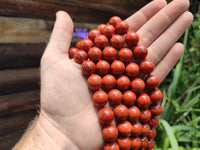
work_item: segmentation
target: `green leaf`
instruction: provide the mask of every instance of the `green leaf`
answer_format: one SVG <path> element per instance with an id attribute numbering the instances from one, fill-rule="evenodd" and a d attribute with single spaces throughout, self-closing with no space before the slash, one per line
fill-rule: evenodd
<path id="1" fill-rule="evenodd" d="M 170 127 L 174 130 L 179 130 L 192 131 L 200 131 L 200 130 L 196 129 L 196 128 L 184 125 L 177 125 Z"/>
<path id="2" fill-rule="evenodd" d="M 186 104 L 181 108 L 183 109 L 187 109 L 191 108 L 197 103 L 200 101 L 200 94 L 198 94 L 193 98 Z"/>

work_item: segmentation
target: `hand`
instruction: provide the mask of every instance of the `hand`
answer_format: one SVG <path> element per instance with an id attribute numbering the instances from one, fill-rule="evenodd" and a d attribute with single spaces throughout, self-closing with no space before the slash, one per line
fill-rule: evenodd
<path id="1" fill-rule="evenodd" d="M 70 46 L 73 30 L 73 24 L 68 14 L 61 11 L 57 13 L 57 17 L 50 41 L 41 60 L 41 112 L 39 118 L 39 123 L 50 136 L 52 131 L 47 129 L 50 127 L 58 131 L 62 136 L 62 138 L 70 140 L 73 145 L 79 149 L 95 150 L 102 149 L 103 145 L 103 141 L 101 131 L 101 127 L 98 121 L 97 112 L 93 105 L 91 98 L 91 94 L 88 89 L 86 79 L 82 76 L 80 66 L 68 58 L 68 50 Z M 170 71 L 182 55 L 184 48 L 182 44 L 176 42 L 192 22 L 193 18 L 191 13 L 187 11 L 189 4 L 189 0 L 175 0 L 167 5 L 165 0 L 154 0 L 136 13 L 129 17 L 126 21 L 129 23 L 130 27 L 129 31 L 136 31 L 140 38 L 139 44 L 144 45 L 148 47 L 148 54 L 147 59 L 153 61 L 155 64 L 155 68 L 152 74 L 155 74 L 162 81 Z M 49 136 L 53 139 L 54 137 Z"/>

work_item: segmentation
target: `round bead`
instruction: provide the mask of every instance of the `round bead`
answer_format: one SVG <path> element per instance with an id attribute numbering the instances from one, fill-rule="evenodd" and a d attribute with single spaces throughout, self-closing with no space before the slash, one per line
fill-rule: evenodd
<path id="1" fill-rule="evenodd" d="M 140 70 L 142 73 L 149 74 L 154 70 L 154 63 L 150 61 L 146 60 L 144 60 L 140 65 Z"/>
<path id="2" fill-rule="evenodd" d="M 129 90 L 130 91 L 126 91 L 123 95 L 123 100 L 122 100 L 125 105 L 130 106 L 134 105 L 135 101 L 136 103 L 136 98 L 137 98 L 135 93 Z"/>
<path id="3" fill-rule="evenodd" d="M 118 130 L 115 126 L 111 125 L 107 125 L 109 126 L 104 127 L 102 131 L 103 136 L 104 140 L 109 142 L 113 142 L 117 139 L 118 135 Z"/>
<path id="4" fill-rule="evenodd" d="M 92 97 L 92 98 L 94 105 L 96 105 L 97 107 L 101 106 L 100 107 L 105 105 L 108 101 L 108 96 L 106 92 L 102 91 L 98 91 L 94 93 Z"/>
<path id="5" fill-rule="evenodd" d="M 144 123 L 143 125 L 142 123 L 142 131 L 141 135 L 144 136 L 148 135 L 150 131 L 150 129 L 151 129 L 149 124 L 148 123 Z"/>
<path id="6" fill-rule="evenodd" d="M 114 88 L 116 84 L 116 80 L 114 76 L 109 74 L 104 76 L 102 81 L 103 85 L 106 89 L 110 89 Z"/>
<path id="7" fill-rule="evenodd" d="M 124 105 L 121 104 L 117 106 L 114 108 L 114 113 L 117 120 L 122 121 L 127 119 L 128 115 L 128 108 Z"/>
<path id="8" fill-rule="evenodd" d="M 88 54 L 89 59 L 93 61 L 99 61 L 97 60 L 101 59 L 102 53 L 101 49 L 100 49 L 97 47 L 93 47 L 89 49 Z"/>
<path id="9" fill-rule="evenodd" d="M 144 148 L 148 146 L 148 138 L 146 136 L 142 136 L 144 137 L 141 137 L 141 148 Z"/>
<path id="10" fill-rule="evenodd" d="M 139 95 L 137 99 L 137 106 L 140 108 L 146 108 L 150 105 L 151 101 L 151 100 L 148 94 L 144 93 L 143 93 Z"/>
<path id="11" fill-rule="evenodd" d="M 111 90 L 108 94 L 109 100 L 111 104 L 120 104 L 122 99 L 122 95 L 123 96 L 121 92 L 122 91 L 116 90 L 118 89 L 115 89 Z"/>
<path id="12" fill-rule="evenodd" d="M 132 51 L 128 48 L 123 48 L 119 51 L 118 55 L 119 59 L 120 60 L 124 62 L 131 62 L 133 55 Z"/>
<path id="13" fill-rule="evenodd" d="M 121 150 L 129 150 L 131 147 L 131 141 L 130 137 L 121 137 L 117 139 L 117 141 Z"/>
<path id="14" fill-rule="evenodd" d="M 142 132 L 142 124 L 140 122 L 136 122 L 132 124 L 132 136 L 139 136 Z"/>
<path id="15" fill-rule="evenodd" d="M 103 57 L 105 60 L 112 61 L 116 59 L 117 55 L 117 50 L 115 48 L 111 47 L 106 47 L 105 49 L 104 47 L 103 53 Z"/>
<path id="16" fill-rule="evenodd" d="M 139 74 L 140 70 L 139 66 L 135 63 L 131 63 L 127 65 L 126 68 L 126 75 L 133 78 L 137 76 Z"/>
<path id="17" fill-rule="evenodd" d="M 132 137 L 131 142 L 132 140 L 132 150 L 138 150 L 141 146 L 141 141 L 140 137 Z"/>
<path id="18" fill-rule="evenodd" d="M 96 68 L 94 62 L 89 60 L 84 61 L 81 65 L 81 68 L 83 75 L 87 75 L 86 76 L 91 74 L 94 73 Z"/>
<path id="19" fill-rule="evenodd" d="M 145 110 L 141 110 L 141 113 L 140 120 L 143 124 L 144 123 L 148 122 L 151 118 L 151 113 L 149 109 L 143 109 Z"/>
<path id="20" fill-rule="evenodd" d="M 139 37 L 137 33 L 135 32 L 130 32 L 126 34 L 125 37 L 125 41 L 128 46 L 133 47 L 131 46 L 136 46 L 137 45 L 139 41 Z"/>
<path id="21" fill-rule="evenodd" d="M 120 122 L 117 127 L 119 132 L 122 136 L 126 136 L 126 137 L 130 135 L 128 134 L 130 134 L 132 130 L 132 126 L 130 122 L 128 121 L 122 121 L 124 122 Z"/>
<path id="22" fill-rule="evenodd" d="M 80 51 L 80 43 L 83 41 L 81 40 L 76 43 L 76 49 L 77 47 Z"/>
<path id="23" fill-rule="evenodd" d="M 84 39 L 80 42 L 80 46 L 79 49 L 82 50 L 87 51 L 93 46 L 93 42 L 89 39 Z"/>
<path id="24" fill-rule="evenodd" d="M 151 139 L 155 138 L 156 134 L 156 132 L 155 128 L 152 128 L 147 136 L 150 140 Z"/>
<path id="25" fill-rule="evenodd" d="M 86 52 L 83 50 L 78 50 L 74 55 L 74 61 L 79 64 L 82 64 L 83 61 L 88 59 L 86 58 L 88 57 Z"/>
<path id="26" fill-rule="evenodd" d="M 118 144 L 115 142 L 108 142 L 110 143 L 106 143 L 104 146 L 104 150 L 119 150 L 120 149 Z"/>
<path id="27" fill-rule="evenodd" d="M 113 121 L 114 117 L 114 115 L 113 111 L 109 108 L 103 108 L 99 110 L 98 115 L 99 121 L 100 123 L 106 125 L 104 124 L 109 124 Z"/>
<path id="28" fill-rule="evenodd" d="M 70 59 L 74 58 L 74 54 L 78 51 L 78 48 L 74 47 L 73 47 L 69 49 L 69 57 Z"/>
<path id="29" fill-rule="evenodd" d="M 146 80 L 146 87 L 150 89 L 154 89 L 159 85 L 159 81 L 158 77 L 154 75 L 150 75 Z"/>
<path id="30" fill-rule="evenodd" d="M 109 23 L 111 25 L 115 27 L 118 22 L 121 21 L 121 18 L 117 16 L 114 16 L 110 18 Z"/>
<path id="31" fill-rule="evenodd" d="M 108 38 L 104 35 L 97 35 L 94 40 L 94 44 L 97 46 L 95 47 L 104 48 L 108 45 Z"/>
<path id="32" fill-rule="evenodd" d="M 113 36 L 112 36 L 110 40 L 110 44 L 115 48 L 117 49 L 121 49 L 124 45 L 124 40 L 123 36 L 119 35 L 115 35 Z"/>
<path id="33" fill-rule="evenodd" d="M 162 92 L 158 89 L 153 90 L 150 94 L 149 94 L 152 102 L 154 103 L 158 103 L 162 100 L 163 96 Z"/>
<path id="34" fill-rule="evenodd" d="M 100 35 L 102 33 L 100 31 L 96 29 L 91 29 L 93 30 L 90 30 L 88 34 L 88 38 L 93 41 L 97 35 Z"/>
<path id="35" fill-rule="evenodd" d="M 152 104 L 149 109 L 151 112 L 153 116 L 159 116 L 162 112 L 162 106 L 159 104 Z"/>
<path id="36" fill-rule="evenodd" d="M 110 70 L 110 65 L 107 61 L 103 60 L 102 60 L 98 61 L 98 63 L 96 65 L 96 69 L 99 75 L 100 73 L 102 75 L 103 74 L 107 74 Z"/>
<path id="37" fill-rule="evenodd" d="M 149 139 L 148 146 L 147 145 L 146 150 L 152 150 L 153 149 L 155 144 L 152 138 L 150 141 Z"/>
<path id="38" fill-rule="evenodd" d="M 151 127 L 151 128 L 155 128 L 159 123 L 159 119 L 155 117 L 153 117 L 148 121 L 150 122 L 148 122 Z"/>
<path id="39" fill-rule="evenodd" d="M 137 121 L 140 117 L 140 115 L 141 113 L 139 108 L 135 106 L 134 106 L 130 108 L 129 109 L 129 120 L 133 122 Z"/>
<path id="40" fill-rule="evenodd" d="M 115 34 L 115 28 L 111 25 L 106 25 L 103 30 L 103 34 L 107 37 L 109 38 Z"/>
<path id="41" fill-rule="evenodd" d="M 115 27 L 116 31 L 116 33 L 121 34 L 126 34 L 127 33 L 129 28 L 129 24 L 125 21 L 119 21 L 116 25 Z"/>
<path id="42" fill-rule="evenodd" d="M 98 90 L 102 85 L 102 79 L 99 75 L 95 74 L 93 74 L 90 76 L 89 77 L 87 81 L 89 89 L 94 90 Z"/>
<path id="43" fill-rule="evenodd" d="M 130 86 L 130 79 L 126 76 L 122 76 L 118 78 L 117 81 L 117 85 L 118 89 L 122 90 L 123 91 L 127 90 Z"/>
<path id="44" fill-rule="evenodd" d="M 97 30 L 99 30 L 102 34 L 103 32 L 103 30 L 106 25 L 104 24 L 100 24 L 99 26 L 98 24 Z"/>
<path id="45" fill-rule="evenodd" d="M 123 62 L 118 60 L 114 61 L 111 65 L 111 72 L 115 75 L 119 75 L 123 74 L 123 73 L 125 70 L 125 66 Z"/>
<path id="46" fill-rule="evenodd" d="M 145 84 L 143 80 L 139 78 L 134 79 L 131 83 L 131 89 L 135 92 L 139 93 L 143 91 L 145 88 Z"/>
<path id="47" fill-rule="evenodd" d="M 134 55 L 135 58 L 140 59 L 144 59 L 147 55 L 148 51 L 146 47 L 144 46 L 139 45 L 135 47 L 133 51 Z"/>

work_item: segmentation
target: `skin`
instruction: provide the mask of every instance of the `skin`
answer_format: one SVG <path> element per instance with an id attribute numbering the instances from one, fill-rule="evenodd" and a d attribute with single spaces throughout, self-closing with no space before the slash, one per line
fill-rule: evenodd
<path id="1" fill-rule="evenodd" d="M 55 24 L 49 43 L 41 59 L 41 108 L 39 117 L 34 122 L 22 139 L 13 149 L 49 149 L 58 149 L 56 150 L 65 149 L 99 150 L 103 148 L 103 143 L 101 127 L 98 121 L 97 111 L 93 105 L 91 98 L 91 94 L 88 89 L 86 79 L 82 76 L 80 66 L 68 57 L 68 52 L 71 42 L 73 30 L 73 23 L 69 15 L 65 12 L 59 11 L 56 15 L 57 18 Z M 193 21 L 193 17 L 191 13 L 187 11 L 189 4 L 189 0 L 175 0 L 167 5 L 166 0 L 155 0 L 125 20 L 130 24 L 129 32 L 133 31 L 137 32 L 140 38 L 139 44 L 147 46 L 149 51 L 147 59 L 155 63 L 155 67 L 153 74 L 157 76 L 161 82 L 175 65 L 181 56 L 184 50 L 182 43 L 175 43 Z"/>

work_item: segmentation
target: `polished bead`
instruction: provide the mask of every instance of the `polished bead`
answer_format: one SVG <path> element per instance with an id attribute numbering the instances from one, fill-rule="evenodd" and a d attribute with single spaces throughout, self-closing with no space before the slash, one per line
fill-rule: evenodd
<path id="1" fill-rule="evenodd" d="M 114 119 L 114 115 L 113 111 L 109 108 L 103 108 L 99 110 L 98 114 L 99 122 L 104 125 L 106 124 L 110 124 L 113 120 Z"/>
<path id="2" fill-rule="evenodd" d="M 119 145 L 118 146 L 117 142 L 108 142 L 110 143 L 106 143 L 104 146 L 104 150 L 120 150 Z"/>
<path id="3" fill-rule="evenodd" d="M 151 112 L 153 116 L 159 116 L 162 112 L 162 106 L 159 104 L 152 104 L 149 109 Z"/>
<path id="4" fill-rule="evenodd" d="M 79 64 L 82 64 L 83 61 L 87 60 L 88 55 L 87 54 L 84 50 L 78 50 L 74 55 L 74 61 Z"/>
<path id="5" fill-rule="evenodd" d="M 144 59 L 147 55 L 148 51 L 146 47 L 141 45 L 139 45 L 135 47 L 133 51 L 134 57 L 138 59 Z"/>
<path id="6" fill-rule="evenodd" d="M 121 49 L 124 45 L 125 42 L 123 36 L 119 35 L 115 35 L 111 37 L 110 42 L 111 46 L 112 46 L 117 49 Z"/>
<path id="7" fill-rule="evenodd" d="M 151 113 L 149 109 L 143 109 L 145 110 L 141 110 L 140 120 L 143 124 L 144 123 L 148 122 L 151 118 Z"/>
<path id="8" fill-rule="evenodd" d="M 80 46 L 79 49 L 82 50 L 88 51 L 92 46 L 93 48 L 93 42 L 89 39 L 84 39 L 80 42 Z"/>
<path id="9" fill-rule="evenodd" d="M 130 91 L 125 91 L 127 92 L 123 93 L 123 101 L 122 99 L 123 103 L 124 104 L 128 106 L 130 106 L 134 105 L 135 101 L 136 103 L 136 98 L 137 98 L 135 93 L 129 90 Z"/>
<path id="10" fill-rule="evenodd" d="M 90 76 L 89 77 L 87 81 L 89 89 L 94 90 L 99 90 L 97 89 L 101 88 L 102 84 L 102 79 L 99 75 L 95 74 L 93 74 Z"/>
<path id="11" fill-rule="evenodd" d="M 132 133 L 131 131 L 132 135 L 133 136 L 139 136 L 142 132 L 142 124 L 140 122 L 136 122 L 132 124 Z"/>
<path id="12" fill-rule="evenodd" d="M 75 47 L 73 47 L 69 49 L 69 57 L 70 59 L 74 58 L 74 55 L 79 49 Z"/>
<path id="13" fill-rule="evenodd" d="M 102 53 L 101 49 L 100 49 L 97 47 L 93 47 L 89 49 L 88 54 L 89 59 L 93 61 L 97 61 L 101 59 L 102 55 Z"/>
<path id="14" fill-rule="evenodd" d="M 153 117 L 148 121 L 150 122 L 148 122 L 151 127 L 151 128 L 155 128 L 159 123 L 159 119 L 157 117 Z"/>
<path id="15" fill-rule="evenodd" d="M 122 75 L 125 70 L 125 66 L 123 62 L 118 60 L 114 61 L 111 65 L 111 72 L 115 75 Z"/>
<path id="16" fill-rule="evenodd" d="M 103 30 L 106 25 L 104 24 L 100 24 L 99 26 L 98 24 L 97 30 L 99 30 L 102 34 L 103 32 Z"/>
<path id="17" fill-rule="evenodd" d="M 144 93 L 143 93 L 139 95 L 137 99 L 137 105 L 139 108 L 143 108 L 143 109 L 148 107 L 150 105 L 151 101 L 150 96 L 148 94 Z"/>
<path id="18" fill-rule="evenodd" d="M 105 60 L 112 61 L 116 59 L 117 55 L 117 50 L 115 48 L 111 47 L 106 47 L 105 49 L 104 47 L 103 53 L 103 57 Z"/>
<path id="19" fill-rule="evenodd" d="M 146 80 L 145 84 L 146 82 L 146 87 L 150 89 L 154 89 L 159 85 L 159 81 L 158 77 L 154 75 L 150 75 Z"/>
<path id="20" fill-rule="evenodd" d="M 109 126 L 104 127 L 102 131 L 103 138 L 104 140 L 109 142 L 113 142 L 117 139 L 118 135 L 118 130 L 115 126 L 111 125 L 107 125 Z"/>
<path id="21" fill-rule="evenodd" d="M 152 150 L 153 149 L 155 144 L 153 139 L 150 139 L 148 143 L 148 147 L 147 145 L 146 150 Z"/>
<path id="22" fill-rule="evenodd" d="M 146 60 L 144 60 L 140 65 L 140 70 L 142 73 L 149 74 L 154 70 L 154 63 L 150 61 Z"/>
<path id="23" fill-rule="evenodd" d="M 98 61 L 96 65 L 96 69 L 98 73 L 99 74 L 104 75 L 102 74 L 107 74 L 110 70 L 110 65 L 107 61 L 103 60 L 99 60 L 101 61 Z"/>
<path id="24" fill-rule="evenodd" d="M 131 147 L 131 141 L 130 137 L 121 137 L 117 139 L 118 145 L 119 143 L 120 150 L 129 150 Z"/>
<path id="25" fill-rule="evenodd" d="M 139 41 L 139 37 L 137 33 L 135 32 L 130 32 L 126 34 L 125 37 L 125 41 L 128 46 L 133 47 L 131 46 L 136 46 L 137 45 Z"/>
<path id="26" fill-rule="evenodd" d="M 132 150 L 138 150 L 141 146 L 141 141 L 140 137 L 133 137 L 131 138 L 132 144 Z"/>
<path id="27" fill-rule="evenodd" d="M 150 140 L 151 139 L 155 138 L 156 134 L 156 132 L 155 128 L 152 128 L 147 136 Z"/>
<path id="28" fill-rule="evenodd" d="M 104 35 L 97 35 L 94 40 L 94 42 L 95 46 L 101 48 L 105 48 L 108 44 L 108 38 Z"/>
<path id="29" fill-rule="evenodd" d="M 130 86 L 130 79 L 126 76 L 122 76 L 118 78 L 117 81 L 117 88 L 123 91 L 127 90 Z"/>
<path id="30" fill-rule="evenodd" d="M 93 41 L 97 35 L 100 35 L 102 33 L 100 31 L 96 29 L 91 29 L 93 30 L 90 30 L 88 34 L 88 38 Z"/>
<path id="31" fill-rule="evenodd" d="M 135 63 L 131 63 L 127 65 L 126 68 L 126 75 L 133 78 L 137 76 L 139 74 L 140 70 L 139 66 Z"/>
<path id="32" fill-rule="evenodd" d="M 152 103 L 158 103 L 162 100 L 163 96 L 162 92 L 158 89 L 153 90 L 151 93 L 150 91 L 150 95 L 149 93 Z"/>
<path id="33" fill-rule="evenodd" d="M 119 21 L 116 25 L 115 27 L 116 31 L 116 33 L 121 34 L 126 34 L 127 33 L 129 28 L 129 24 L 125 21 Z"/>
<path id="34" fill-rule="evenodd" d="M 99 107 L 100 106 L 101 107 L 105 105 L 108 101 L 108 94 L 106 92 L 102 91 L 98 91 L 94 93 L 92 97 L 93 102 L 95 106 Z"/>
<path id="35" fill-rule="evenodd" d="M 128 116 L 128 108 L 124 105 L 121 104 L 117 106 L 114 108 L 114 113 L 117 120 L 120 121 L 126 120 Z"/>
<path id="36" fill-rule="evenodd" d="M 106 25 L 103 30 L 102 34 L 109 38 L 113 36 L 115 33 L 115 28 L 111 25 Z"/>
<path id="37" fill-rule="evenodd" d="M 140 117 L 140 115 L 141 113 L 139 108 L 135 106 L 134 106 L 130 108 L 129 109 L 129 120 L 133 122 L 137 121 Z"/>
<path id="38" fill-rule="evenodd" d="M 142 123 L 142 131 L 141 135 L 144 136 L 148 135 L 150 131 L 150 129 L 151 129 L 149 124 L 148 123 L 144 123 L 143 125 Z"/>
<path id="39" fill-rule="evenodd" d="M 80 44 L 82 40 L 78 41 L 76 44 L 76 49 L 77 47 L 80 51 Z"/>
<path id="40" fill-rule="evenodd" d="M 144 148 L 148 146 L 148 138 L 146 136 L 142 136 L 144 137 L 141 137 L 141 148 Z"/>
<path id="41" fill-rule="evenodd" d="M 118 89 L 114 89 L 112 90 L 108 93 L 109 101 L 111 104 L 120 104 L 122 99 L 122 95 L 123 96 L 121 92 L 121 91 L 118 90 Z"/>
<path id="42" fill-rule="evenodd" d="M 115 27 L 118 22 L 121 21 L 121 18 L 117 16 L 114 16 L 110 18 L 109 23 L 111 25 Z"/>
<path id="43" fill-rule="evenodd" d="M 88 75 L 89 75 L 95 72 L 96 66 L 95 68 L 95 63 L 94 62 L 90 60 L 85 60 L 87 61 L 84 61 L 81 65 L 82 74 L 87 76 Z"/>
<path id="44" fill-rule="evenodd" d="M 139 93 L 143 91 L 145 88 L 145 84 L 143 80 L 139 78 L 135 78 L 131 83 L 131 89 L 135 92 Z"/>
<path id="45" fill-rule="evenodd" d="M 110 89 L 114 88 L 116 84 L 116 80 L 114 76 L 112 75 L 108 74 L 104 76 L 102 81 L 103 85 L 106 89 Z"/>
<path id="46" fill-rule="evenodd" d="M 120 134 L 120 135 L 128 137 L 126 136 L 130 136 L 128 135 L 130 134 L 132 130 L 132 126 L 130 122 L 128 121 L 122 121 L 124 122 L 120 122 L 117 127 Z"/>
<path id="47" fill-rule="evenodd" d="M 119 51 L 118 55 L 119 59 L 120 60 L 124 62 L 131 62 L 133 55 L 132 51 L 128 48 L 123 48 Z"/>

